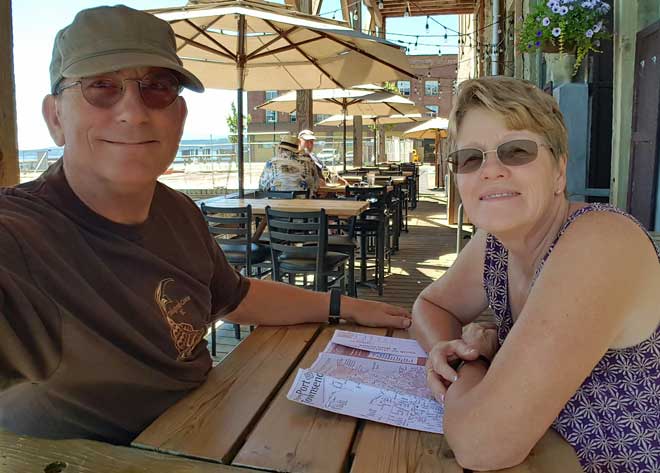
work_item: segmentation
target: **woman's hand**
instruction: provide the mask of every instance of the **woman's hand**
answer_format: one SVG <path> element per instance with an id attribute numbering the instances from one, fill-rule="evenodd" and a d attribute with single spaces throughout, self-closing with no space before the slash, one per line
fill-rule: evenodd
<path id="1" fill-rule="evenodd" d="M 478 358 L 479 354 L 477 349 L 469 345 L 462 339 L 457 339 L 448 341 L 441 341 L 435 344 L 431 350 L 426 364 L 427 374 L 427 384 L 438 401 L 442 402 L 447 389 L 450 384 L 458 379 L 457 372 L 451 365 L 461 361 L 461 360 L 472 361 Z"/>
<path id="2" fill-rule="evenodd" d="M 485 356 L 487 359 L 492 361 L 499 347 L 496 326 L 494 323 L 470 323 L 463 328 L 462 339 L 468 346 L 477 350 L 479 354 Z"/>
<path id="3" fill-rule="evenodd" d="M 355 299 L 347 297 L 342 297 L 341 306 L 341 317 L 348 321 L 354 322 L 361 325 L 375 327 L 390 327 L 402 329 L 406 329 L 410 327 L 411 323 L 411 314 L 403 308 L 381 302 Z"/>

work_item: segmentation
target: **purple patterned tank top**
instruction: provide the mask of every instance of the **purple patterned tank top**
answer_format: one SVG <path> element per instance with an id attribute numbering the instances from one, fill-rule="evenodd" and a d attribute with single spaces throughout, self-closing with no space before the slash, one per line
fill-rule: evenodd
<path id="1" fill-rule="evenodd" d="M 609 349 L 554 421 L 552 427 L 574 448 L 582 466 L 587 473 L 660 473 L 660 324 L 649 337 L 637 345 L 621 349 Z M 508 250 L 492 235 L 488 235 L 484 263 L 484 284 L 490 307 L 494 311 L 500 346 L 512 327 L 513 321 L 508 298 Z M 559 239 L 574 220 L 587 212 L 597 211 L 618 213 L 626 216 L 639 224 L 633 217 L 614 207 L 606 204 L 591 204 L 577 210 L 567 220 L 536 271 L 535 280 Z M 659 260 L 660 253 L 656 247 Z"/>

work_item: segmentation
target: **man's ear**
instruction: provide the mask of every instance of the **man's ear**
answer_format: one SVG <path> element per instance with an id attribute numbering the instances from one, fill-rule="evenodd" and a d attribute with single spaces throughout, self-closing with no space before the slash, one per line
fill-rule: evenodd
<path id="1" fill-rule="evenodd" d="M 48 128 L 50 135 L 57 146 L 64 146 L 65 140 L 64 131 L 60 119 L 57 100 L 55 96 L 51 95 L 47 95 L 43 100 L 42 105 L 42 114 Z"/>

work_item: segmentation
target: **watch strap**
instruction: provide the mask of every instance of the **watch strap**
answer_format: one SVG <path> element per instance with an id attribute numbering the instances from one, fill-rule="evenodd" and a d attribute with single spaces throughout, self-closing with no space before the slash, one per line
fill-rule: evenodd
<path id="1" fill-rule="evenodd" d="M 330 292 L 330 302 L 328 322 L 330 324 L 338 324 L 341 318 L 340 316 L 341 302 L 341 290 L 337 288 L 333 288 Z"/>

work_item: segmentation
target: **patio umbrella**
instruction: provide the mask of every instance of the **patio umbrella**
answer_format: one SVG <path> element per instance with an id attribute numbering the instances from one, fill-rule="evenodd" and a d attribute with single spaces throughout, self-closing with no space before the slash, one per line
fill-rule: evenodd
<path id="1" fill-rule="evenodd" d="M 346 117 L 353 115 L 376 115 L 387 116 L 395 114 L 402 115 L 412 113 L 418 113 L 422 110 L 412 101 L 400 95 L 385 91 L 376 91 L 353 88 L 354 89 L 339 89 L 315 90 L 311 93 L 315 112 L 321 114 L 334 114 L 339 112 Z M 296 91 L 290 91 L 258 106 L 255 108 L 274 111 L 290 113 L 296 109 Z M 343 132 L 343 153 L 344 171 L 346 168 L 346 125 L 344 121 Z"/>
<path id="2" fill-rule="evenodd" d="M 298 12 L 286 6 L 258 0 L 225 0 L 220 2 L 186 5 L 188 6 L 150 10 L 155 15 L 171 23 L 175 33 L 177 52 L 186 67 L 200 78 L 207 88 L 237 89 L 239 193 L 243 194 L 243 90 L 315 89 L 335 87 L 346 88 L 359 84 L 415 77 L 408 71 L 409 65 L 407 59 L 399 47 L 383 40 L 352 30 L 343 23 Z"/>
<path id="3" fill-rule="evenodd" d="M 377 144 L 377 126 L 387 124 L 397 124 L 415 122 L 423 122 L 430 119 L 419 113 L 414 114 L 396 115 L 383 116 L 377 115 L 362 115 L 363 124 L 369 124 L 374 126 L 374 141 L 375 157 L 377 154 L 378 147 Z M 340 125 L 344 122 L 347 124 L 353 124 L 353 116 L 334 115 L 317 123 L 317 125 L 332 126 Z"/>
<path id="4" fill-rule="evenodd" d="M 448 120 L 445 118 L 437 117 L 426 122 L 419 124 L 403 133 L 404 136 L 408 138 L 419 139 L 435 139 L 436 163 L 436 188 L 440 187 L 440 174 L 445 172 L 442 160 L 442 154 L 440 151 L 440 140 L 447 137 Z"/>

